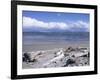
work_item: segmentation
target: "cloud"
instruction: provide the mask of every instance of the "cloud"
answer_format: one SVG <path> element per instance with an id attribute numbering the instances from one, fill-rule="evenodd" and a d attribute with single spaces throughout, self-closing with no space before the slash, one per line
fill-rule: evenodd
<path id="1" fill-rule="evenodd" d="M 87 23 L 83 21 L 77 21 L 75 22 L 70 22 L 69 27 L 70 25 L 70 30 L 74 31 L 75 30 L 76 30 L 79 31 L 77 30 L 82 31 L 89 31 L 89 23 Z"/>
<path id="2" fill-rule="evenodd" d="M 89 31 L 89 23 L 87 23 L 83 21 L 73 21 L 75 22 L 70 21 L 65 23 L 66 22 L 45 22 L 40 20 L 34 19 L 36 18 L 26 17 L 24 15 L 23 20 L 23 27 L 26 28 L 39 28 L 47 30 L 52 29 L 66 30 L 72 30 L 70 31 L 78 30 L 82 30 L 80 29 L 87 31 Z"/>
<path id="3" fill-rule="evenodd" d="M 34 18 L 27 17 L 23 17 L 23 26 L 28 28 L 32 27 L 36 27 L 47 28 L 48 25 L 49 24 L 42 21 L 40 21 Z"/>

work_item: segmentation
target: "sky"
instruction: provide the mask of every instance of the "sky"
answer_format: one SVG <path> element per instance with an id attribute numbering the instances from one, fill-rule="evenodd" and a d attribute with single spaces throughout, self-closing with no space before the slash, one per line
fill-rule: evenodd
<path id="1" fill-rule="evenodd" d="M 65 12 L 67 13 L 61 12 L 47 12 L 31 11 L 23 11 L 22 15 L 23 21 L 23 31 L 26 32 L 38 31 L 45 32 L 49 32 L 47 31 L 52 32 L 58 31 L 61 32 L 65 31 L 63 32 L 67 31 L 66 32 L 68 31 L 81 32 L 89 32 L 89 14 L 79 13 L 69 13 Z"/>

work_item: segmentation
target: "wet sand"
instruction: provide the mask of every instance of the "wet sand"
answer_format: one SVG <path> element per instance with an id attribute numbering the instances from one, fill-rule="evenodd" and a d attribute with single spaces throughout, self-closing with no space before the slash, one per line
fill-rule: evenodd
<path id="1" fill-rule="evenodd" d="M 62 41 L 64 42 L 31 42 L 33 43 L 26 45 L 28 44 L 23 45 L 23 52 L 29 52 L 43 50 L 51 50 L 57 48 L 67 48 L 71 46 L 74 47 L 80 47 L 78 46 L 83 47 L 88 47 L 89 49 L 89 41 L 83 41 L 77 42 L 79 41 L 72 42 L 74 41 L 66 42 Z"/>

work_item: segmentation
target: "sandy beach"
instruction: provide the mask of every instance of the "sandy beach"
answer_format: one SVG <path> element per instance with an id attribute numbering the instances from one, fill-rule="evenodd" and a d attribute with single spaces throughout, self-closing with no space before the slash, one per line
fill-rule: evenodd
<path id="1" fill-rule="evenodd" d="M 38 42 L 40 41 L 36 42 L 37 41 L 33 42 L 32 43 L 27 45 L 28 44 L 23 45 L 23 52 L 29 52 L 43 50 L 51 50 L 57 48 L 67 48 L 71 46 L 74 47 L 80 47 L 78 46 L 83 47 L 88 47 L 89 49 L 89 41 L 77 41 L 75 42 L 71 41 L 73 42 L 70 41 L 66 42 L 68 41 L 63 42 L 65 41 L 61 42 L 56 42 L 58 41 L 54 42 L 40 42 L 42 41 Z"/>
<path id="2" fill-rule="evenodd" d="M 31 45 L 25 46 L 24 44 L 23 53 L 23 57 L 24 59 L 22 63 L 22 67 L 23 69 L 38 68 L 43 68 L 58 67 L 67 67 L 72 66 L 70 67 L 77 66 L 88 66 L 89 64 L 89 52 L 90 54 L 89 47 L 89 42 L 87 41 L 83 41 L 81 42 L 57 42 L 59 43 L 55 42 L 49 43 L 44 42 L 46 43 L 41 42 L 43 43 L 40 42 L 36 43 L 36 42 Z M 25 55 L 26 53 L 29 58 L 25 57 Z"/>

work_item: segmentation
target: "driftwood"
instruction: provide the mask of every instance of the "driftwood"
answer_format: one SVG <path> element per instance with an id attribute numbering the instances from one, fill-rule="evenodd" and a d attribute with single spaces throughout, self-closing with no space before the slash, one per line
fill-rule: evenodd
<path id="1" fill-rule="evenodd" d="M 89 63 L 89 56 L 90 54 L 87 48 L 74 48 L 70 47 L 66 49 L 62 49 L 54 50 L 53 56 L 54 55 L 52 58 L 48 59 L 46 60 L 48 61 L 44 61 L 41 65 L 41 67 L 59 67 L 74 66 L 79 66 L 88 65 Z M 45 53 L 49 53 L 47 52 L 52 50 L 46 50 L 48 51 L 43 51 L 29 52 L 27 54 L 27 52 L 23 54 L 23 62 L 29 62 L 27 63 L 34 62 L 38 62 L 43 59 L 43 57 L 47 54 Z"/>

